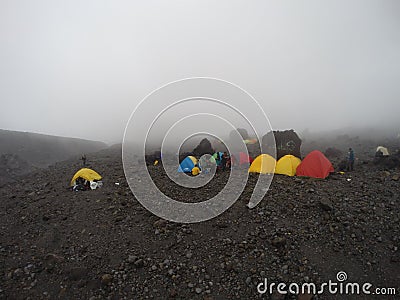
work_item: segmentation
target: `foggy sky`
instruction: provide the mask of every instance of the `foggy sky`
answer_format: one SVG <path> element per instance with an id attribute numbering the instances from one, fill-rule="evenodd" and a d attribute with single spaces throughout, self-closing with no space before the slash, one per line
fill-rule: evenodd
<path id="1" fill-rule="evenodd" d="M 355 126 L 399 126 L 400 94 L 400 1 L 174 1 L 36 1 L 0 0 L 0 128 L 93 139 L 112 143 L 121 141 L 124 129 L 132 110 L 148 93 L 166 83 L 186 77 L 201 76 L 220 78 L 237 84 L 253 95 L 262 105 L 274 129 L 321 130 Z"/>

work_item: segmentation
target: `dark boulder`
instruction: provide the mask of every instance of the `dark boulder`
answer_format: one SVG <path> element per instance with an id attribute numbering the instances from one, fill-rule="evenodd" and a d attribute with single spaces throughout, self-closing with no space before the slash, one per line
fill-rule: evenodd
<path id="1" fill-rule="evenodd" d="M 301 140 L 295 131 L 291 129 L 292 130 L 278 131 L 269 132 L 263 136 L 262 140 L 263 152 L 274 156 L 274 151 L 273 144 L 275 138 L 276 152 L 276 158 L 277 160 L 285 155 L 291 154 L 301 159 L 301 154 L 300 149 L 302 141 Z"/>
<path id="2" fill-rule="evenodd" d="M 200 157 L 205 154 L 209 154 L 211 155 L 215 152 L 210 142 L 207 138 L 203 138 L 199 144 L 193 151 L 194 156 L 199 157 Z"/>

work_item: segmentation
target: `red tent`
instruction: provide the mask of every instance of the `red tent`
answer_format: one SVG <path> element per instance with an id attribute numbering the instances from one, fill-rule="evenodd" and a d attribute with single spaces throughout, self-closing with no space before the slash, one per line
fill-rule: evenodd
<path id="1" fill-rule="evenodd" d="M 240 152 L 237 160 L 237 156 L 235 155 L 232 156 L 232 162 L 234 165 L 251 164 L 253 160 L 249 155 L 243 152 Z"/>
<path id="2" fill-rule="evenodd" d="M 243 152 L 240 152 L 239 157 L 239 163 L 240 165 L 246 163 L 251 164 L 253 160 L 249 155 Z"/>
<path id="3" fill-rule="evenodd" d="M 314 150 L 307 155 L 303 160 L 296 170 L 296 176 L 304 176 L 318 178 L 326 178 L 330 172 L 334 172 L 334 169 L 331 163 L 324 155 L 324 154 L 317 150 Z"/>

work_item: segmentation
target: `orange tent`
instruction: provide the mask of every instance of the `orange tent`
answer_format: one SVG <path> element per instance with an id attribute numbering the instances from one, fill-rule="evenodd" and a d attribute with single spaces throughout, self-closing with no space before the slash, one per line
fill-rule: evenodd
<path id="1" fill-rule="evenodd" d="M 296 169 L 296 176 L 302 176 L 318 178 L 326 178 L 330 172 L 334 172 L 334 169 L 331 163 L 324 155 L 324 154 L 317 150 L 314 150 L 307 155 Z"/>

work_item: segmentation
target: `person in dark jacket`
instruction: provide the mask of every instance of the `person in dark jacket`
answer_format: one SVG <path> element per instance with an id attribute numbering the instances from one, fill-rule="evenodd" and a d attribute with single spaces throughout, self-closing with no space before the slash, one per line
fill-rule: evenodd
<path id="1" fill-rule="evenodd" d="M 83 163 L 84 168 L 86 165 L 86 161 L 87 159 L 85 154 L 83 154 L 81 158 L 81 159 Z"/>
<path id="2" fill-rule="evenodd" d="M 228 156 L 227 152 L 224 152 L 222 156 L 221 162 L 222 170 L 225 171 L 227 167 L 227 165 L 229 158 L 229 154 Z"/>
<path id="3" fill-rule="evenodd" d="M 348 154 L 348 158 L 347 158 L 348 160 L 347 171 L 352 171 L 354 170 L 354 166 L 355 156 L 354 152 L 352 148 L 349 148 Z"/>

